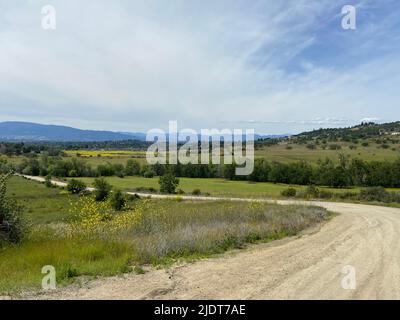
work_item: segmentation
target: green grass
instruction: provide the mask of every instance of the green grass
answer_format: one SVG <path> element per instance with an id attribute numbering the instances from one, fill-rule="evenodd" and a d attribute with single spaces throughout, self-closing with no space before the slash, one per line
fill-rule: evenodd
<path id="1" fill-rule="evenodd" d="M 329 218 L 329 213 L 322 208 L 299 206 L 284 206 L 261 204 L 222 202 L 195 202 L 167 200 L 139 200 L 131 203 L 137 211 L 125 211 L 130 215 L 137 215 L 139 209 L 141 213 L 140 218 L 133 224 L 115 233 L 102 233 L 86 238 L 66 236 L 66 229 L 68 225 L 69 199 L 67 195 L 61 194 L 59 189 L 47 188 L 42 184 L 17 177 L 13 177 L 10 182 L 9 194 L 18 199 L 24 201 L 33 224 L 31 231 L 21 244 L 7 247 L 0 250 L 0 294 L 14 294 L 23 290 L 33 290 L 40 289 L 43 276 L 41 272 L 43 266 L 52 265 L 56 269 L 58 285 L 70 284 L 77 276 L 109 276 L 131 271 L 142 274 L 142 264 L 165 265 L 181 259 L 195 259 L 226 251 L 232 248 L 240 248 L 249 243 L 272 240 L 295 234 L 304 229 Z M 63 210 L 52 209 L 53 205 Z M 71 200 L 76 201 L 76 196 Z"/>
<path id="2" fill-rule="evenodd" d="M 288 188 L 288 185 L 284 184 L 280 184 L 266 183 L 262 182 L 258 183 L 245 181 L 231 181 L 223 179 L 183 178 L 179 178 L 180 183 L 178 188 L 182 189 L 185 193 L 190 193 L 195 189 L 200 189 L 203 194 L 208 193 L 213 196 L 230 197 L 257 198 L 262 198 L 266 197 L 275 198 L 279 197 L 282 190 Z M 136 188 L 142 187 L 159 189 L 158 177 L 150 178 L 136 176 L 123 178 L 115 177 L 109 177 L 105 178 L 109 183 L 115 187 L 125 191 L 135 191 Z M 320 189 L 336 193 L 349 191 L 356 192 L 360 190 L 357 188 L 338 189 L 321 187 Z M 93 183 L 94 178 L 78 178 L 89 185 Z M 292 186 L 297 190 L 304 190 L 306 186 Z"/>
<path id="3" fill-rule="evenodd" d="M 109 276 L 123 272 L 129 271 L 129 262 L 131 251 L 129 245 L 124 243 L 113 243 L 99 240 L 93 241 L 73 241 L 65 239 L 50 239 L 42 240 L 32 240 L 25 242 L 21 245 L 8 248 L 0 252 L 0 293 L 9 293 L 18 291 L 22 289 L 27 290 L 36 290 L 41 288 L 41 281 L 44 276 L 41 272 L 43 266 L 50 265 L 54 266 L 56 270 L 57 285 L 69 284 L 75 276 Z"/>
<path id="4" fill-rule="evenodd" d="M 291 150 L 286 149 L 287 144 L 274 145 L 269 147 L 264 147 L 261 149 L 255 151 L 255 156 L 259 158 L 264 158 L 269 161 L 276 161 L 284 163 L 299 161 L 303 160 L 311 163 L 315 163 L 320 159 L 329 158 L 335 162 L 338 162 L 338 156 L 340 153 L 348 155 L 352 158 L 358 158 L 367 161 L 384 161 L 382 160 L 395 161 L 400 157 L 400 149 L 398 145 L 393 145 L 390 149 L 383 149 L 378 147 L 380 146 L 372 143 L 367 147 L 362 147 L 361 144 L 357 144 L 357 149 L 353 150 L 349 149 L 349 145 L 354 145 L 350 143 L 338 142 L 329 143 L 328 141 L 327 145 L 334 144 L 338 144 L 342 146 L 342 150 L 323 150 L 320 145 L 314 150 L 309 149 L 304 145 L 290 144 Z M 391 148 L 395 146 L 395 152 Z"/>
<path id="5" fill-rule="evenodd" d="M 43 224 L 55 222 L 66 222 L 70 217 L 69 210 L 70 202 L 77 198 L 76 196 L 69 195 L 58 188 L 48 188 L 43 184 L 27 180 L 23 178 L 14 176 L 10 180 L 8 184 L 7 193 L 9 196 L 15 199 L 24 206 L 27 218 L 32 222 L 36 224 Z"/>
<path id="6" fill-rule="evenodd" d="M 117 155 L 119 154 L 112 155 L 108 154 L 107 156 L 103 156 L 99 157 L 95 156 L 83 156 L 78 158 L 84 160 L 90 165 L 94 168 L 95 168 L 99 165 L 103 165 L 108 163 L 115 164 L 121 164 L 126 165 L 127 161 L 130 160 L 134 160 L 138 162 L 142 165 L 146 165 L 146 157 L 140 154 L 134 155 Z M 71 154 L 69 158 L 77 157 L 75 155 Z M 69 157 L 64 157 L 64 159 L 69 159 L 67 158 Z"/>

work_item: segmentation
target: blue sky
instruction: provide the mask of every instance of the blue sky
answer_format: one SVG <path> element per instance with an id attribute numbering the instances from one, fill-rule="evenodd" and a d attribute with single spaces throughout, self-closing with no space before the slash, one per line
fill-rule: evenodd
<path id="1" fill-rule="evenodd" d="M 145 131 L 152 128 L 166 128 L 169 120 L 177 120 L 180 128 L 253 128 L 260 133 L 293 133 L 314 128 L 351 125 L 368 118 L 383 121 L 400 120 L 399 96 L 400 74 L 400 2 L 395 0 L 359 0 L 355 1 L 307 0 L 272 0 L 256 1 L 240 0 L 170 1 L 94 0 L 0 1 L 0 120 L 18 120 L 69 125 L 81 128 L 102 129 L 121 131 Z M 54 5 L 57 15 L 57 30 L 47 32 L 41 28 L 41 7 L 48 4 Z M 357 9 L 357 30 L 344 30 L 341 26 L 341 10 L 344 5 L 354 5 Z"/>

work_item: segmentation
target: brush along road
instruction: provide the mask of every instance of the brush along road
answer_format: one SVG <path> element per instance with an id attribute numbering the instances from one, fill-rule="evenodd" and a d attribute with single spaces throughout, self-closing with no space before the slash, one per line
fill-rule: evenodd
<path id="1" fill-rule="evenodd" d="M 320 226 L 320 230 L 314 230 L 302 235 L 265 244 L 251 245 L 247 250 L 235 250 L 217 257 L 157 270 L 153 270 L 141 275 L 130 274 L 91 281 L 80 287 L 72 286 L 48 293 L 33 296 L 33 298 L 54 299 L 283 299 L 400 299 L 400 209 L 356 204 L 321 202 L 311 203 L 340 214 L 324 225 Z M 249 199 L 181 196 L 183 199 L 212 200 L 253 201 Z M 282 204 L 299 204 L 307 202 L 293 201 L 273 201 Z M 25 177 L 38 181 L 45 181 L 39 177 Z M 172 196 L 154 195 L 158 198 L 166 198 Z M 54 182 L 61 186 L 66 183 Z"/>

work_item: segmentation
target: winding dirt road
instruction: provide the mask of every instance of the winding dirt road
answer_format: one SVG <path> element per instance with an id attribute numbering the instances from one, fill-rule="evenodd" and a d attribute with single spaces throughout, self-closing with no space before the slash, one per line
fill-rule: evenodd
<path id="1" fill-rule="evenodd" d="M 356 204 L 320 202 L 311 203 L 341 214 L 318 229 L 298 237 L 281 240 L 266 244 L 254 245 L 245 250 L 238 250 L 213 258 L 157 270 L 151 270 L 142 275 L 131 274 L 91 281 L 79 286 L 67 287 L 51 293 L 35 295 L 33 299 L 262 299 L 400 299 L 400 209 Z M 356 289 L 343 289 L 342 280 L 347 276 L 341 272 L 347 264 L 355 268 Z M 293 204 L 293 201 L 276 201 L 282 204 Z"/>

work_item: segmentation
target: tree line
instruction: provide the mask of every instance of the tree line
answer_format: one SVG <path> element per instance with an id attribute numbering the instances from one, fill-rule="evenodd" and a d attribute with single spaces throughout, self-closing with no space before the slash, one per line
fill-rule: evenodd
<path id="1" fill-rule="evenodd" d="M 153 165 L 141 164 L 137 160 L 130 159 L 124 164 L 117 164 L 107 163 L 98 165 L 94 167 L 88 164 L 84 159 L 55 157 L 45 153 L 36 158 L 25 158 L 18 164 L 12 165 L 5 160 L 0 161 L 0 171 L 5 172 L 14 170 L 22 174 L 38 176 L 71 177 L 80 177 L 135 176 L 140 175 L 149 178 L 156 176 L 163 176 L 167 171 L 178 177 L 201 178 L 223 178 L 231 180 L 245 180 L 257 182 L 268 182 L 301 185 L 321 185 L 335 187 L 357 186 L 364 187 L 380 186 L 385 187 L 400 187 L 400 158 L 394 162 L 384 161 L 367 161 L 359 159 L 351 159 L 343 155 L 339 155 L 339 161 L 335 162 L 330 159 L 320 160 L 313 165 L 305 161 L 300 161 L 289 163 L 273 162 L 262 159 L 255 159 L 254 170 L 249 176 L 237 176 L 235 172 L 236 164 L 224 165 L 206 164 L 167 165 L 157 164 Z"/>

